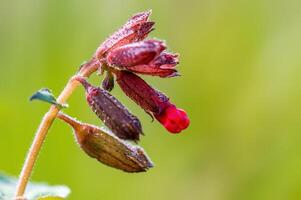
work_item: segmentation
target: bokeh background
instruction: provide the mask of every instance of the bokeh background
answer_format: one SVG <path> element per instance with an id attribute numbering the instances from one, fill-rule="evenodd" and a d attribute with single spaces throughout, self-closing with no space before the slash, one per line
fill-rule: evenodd
<path id="1" fill-rule="evenodd" d="M 146 173 L 136 174 L 127 174 L 103 165 L 85 155 L 76 145 L 70 127 L 57 120 L 52 127 L 35 168 L 32 179 L 36 181 L 46 181 L 51 184 L 66 184 L 72 189 L 71 200 L 96 199 L 112 199 L 116 200 L 139 199 L 152 200 L 156 199 L 227 200 L 294 200 L 301 199 L 301 57 L 301 2 L 292 0 L 162 0 L 158 1 L 126 0 L 88 0 L 84 1 L 72 0 L 49 0 L 7 1 L 1 0 L 0 7 L 0 128 L 0 170 L 13 175 L 18 175 L 26 154 L 42 116 L 48 109 L 49 105 L 38 102 L 29 103 L 28 97 L 42 87 L 50 87 L 57 96 L 68 79 L 77 69 L 82 62 L 90 58 L 99 44 L 136 12 L 152 9 L 153 13 L 151 19 L 157 21 L 156 28 L 150 37 L 166 39 L 170 49 L 181 54 L 181 63 L 178 68 L 182 74 L 180 78 L 164 79 L 153 77 L 144 77 L 152 84 L 169 95 L 172 101 L 189 113 L 191 125 L 187 130 L 177 135 L 170 134 L 157 122 L 151 123 L 150 117 L 116 88 L 113 93 L 137 115 L 141 118 L 145 134 L 140 143 L 157 166 Z M 80 88 L 74 94 L 69 102 L 70 107 L 64 111 L 85 122 L 101 124 L 89 109 Z M 101 78 L 92 76 L 92 83 L 99 84 Z"/>

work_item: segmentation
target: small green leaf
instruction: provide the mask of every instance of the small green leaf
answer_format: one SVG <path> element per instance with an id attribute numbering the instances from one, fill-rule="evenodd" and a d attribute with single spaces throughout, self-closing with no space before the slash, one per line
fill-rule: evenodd
<path id="1" fill-rule="evenodd" d="M 39 100 L 47 102 L 52 104 L 56 104 L 57 103 L 56 99 L 50 90 L 46 88 L 43 88 L 41 89 L 35 93 L 30 97 L 30 101 L 35 100 Z"/>
<path id="2" fill-rule="evenodd" d="M 65 108 L 69 106 L 66 104 L 59 104 L 56 99 L 55 97 L 50 90 L 46 88 L 43 88 L 41 89 L 35 93 L 30 97 L 30 101 L 34 100 L 38 100 L 42 101 L 58 106 L 60 108 Z"/>
<path id="3" fill-rule="evenodd" d="M 70 189 L 66 186 L 50 186 L 44 183 L 29 183 L 26 190 L 25 194 L 25 198 L 28 200 L 61 200 L 65 198 L 69 195 L 70 191 Z M 17 181 L 17 179 L 13 177 L 10 177 L 0 173 L 0 200 L 9 200 L 13 199 L 16 187 Z"/>

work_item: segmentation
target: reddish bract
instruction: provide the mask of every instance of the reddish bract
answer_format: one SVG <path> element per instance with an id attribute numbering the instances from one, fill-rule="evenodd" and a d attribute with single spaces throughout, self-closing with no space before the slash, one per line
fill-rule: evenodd
<path id="1" fill-rule="evenodd" d="M 166 45 L 162 41 L 156 40 L 147 40 L 141 42 L 133 43 L 119 47 L 109 52 L 106 58 L 106 61 L 108 65 L 115 67 L 121 68 L 121 69 L 137 65 L 146 64 L 147 64 L 156 58 L 162 51 L 166 49 Z"/>
<path id="2" fill-rule="evenodd" d="M 178 63 L 178 55 L 166 52 L 162 52 L 166 49 L 166 45 L 164 42 L 157 40 L 147 40 L 141 42 L 133 43 L 119 47 L 109 52 L 106 58 L 106 63 L 110 66 L 115 68 L 128 70 L 137 73 L 163 77 L 170 77 L 178 75 L 177 71 L 175 68 Z"/>
<path id="3" fill-rule="evenodd" d="M 135 74 L 127 71 L 120 71 L 116 74 L 117 76 L 117 82 L 125 94 L 128 96 L 148 113 L 154 114 L 158 114 L 162 112 L 167 104 L 168 100 L 169 100 L 167 96 L 157 90 L 153 88 L 141 78 Z"/>
<path id="4" fill-rule="evenodd" d="M 161 78 L 178 76 L 179 74 L 175 68 L 178 63 L 178 56 L 179 55 L 166 52 L 162 52 L 160 55 L 153 60 L 147 64 L 138 65 L 129 67 L 127 69 L 133 72 L 141 74 L 156 76 L 163 77 Z"/>
<path id="5" fill-rule="evenodd" d="M 153 29 L 154 22 L 149 22 L 148 20 L 151 13 L 151 11 L 147 11 L 145 12 L 139 13 L 130 18 L 119 30 L 114 33 L 100 45 L 95 54 L 95 58 L 101 59 L 105 56 L 107 52 L 117 47 L 131 43 L 143 40 Z"/>

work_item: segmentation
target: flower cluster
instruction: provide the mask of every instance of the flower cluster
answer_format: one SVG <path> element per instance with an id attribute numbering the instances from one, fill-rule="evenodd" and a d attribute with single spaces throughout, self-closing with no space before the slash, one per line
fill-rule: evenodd
<path id="1" fill-rule="evenodd" d="M 100 72 L 106 71 L 107 73 L 102 85 L 102 89 L 93 89 L 94 95 L 98 93 L 92 102 L 91 98 L 91 94 L 87 94 L 88 101 L 91 107 L 112 131 L 120 138 L 124 139 L 139 140 L 139 135 L 142 131 L 139 120 L 127 111 L 123 118 L 135 119 L 135 123 L 128 122 L 131 120 L 122 119 L 121 114 L 117 114 L 119 109 L 112 109 L 113 104 L 108 101 L 104 101 L 104 97 L 109 95 L 104 90 L 110 91 L 114 88 L 115 77 L 117 82 L 125 94 L 129 97 L 149 114 L 156 119 L 171 133 L 178 133 L 187 128 L 190 122 L 186 112 L 172 104 L 167 96 L 152 87 L 136 74 L 158 76 L 162 78 L 179 76 L 175 66 L 179 63 L 177 54 L 171 53 L 167 51 L 167 47 L 164 41 L 153 39 L 145 39 L 152 30 L 155 23 L 148 20 L 151 12 L 147 11 L 135 15 L 128 20 L 122 27 L 103 42 L 97 50 L 94 56 L 101 63 Z M 87 91 L 92 91 L 90 84 L 88 87 L 86 82 L 81 80 Z M 99 105 L 105 102 L 112 107 L 105 109 L 106 105 Z M 123 106 L 121 110 L 126 110 Z M 127 129 L 132 133 L 127 133 Z M 139 130 L 135 131 L 136 126 Z M 119 100 L 114 98 L 115 102 Z M 122 103 L 118 104 L 119 108 Z"/>
<path id="2" fill-rule="evenodd" d="M 153 39 L 146 39 L 149 33 L 153 30 L 154 22 L 149 21 L 150 11 L 136 14 L 132 17 L 117 31 L 101 44 L 89 62 L 84 63 L 77 74 L 71 79 L 60 96 L 58 101 L 48 89 L 41 89 L 32 96 L 30 100 L 38 99 L 55 105 L 46 116 L 42 123 L 52 123 L 51 117 L 54 117 L 57 111 L 67 106 L 60 103 L 69 96 L 79 83 L 84 87 L 86 94 L 86 99 L 90 108 L 108 129 L 98 127 L 91 124 L 82 123 L 67 115 L 60 112 L 55 116 L 68 124 L 73 128 L 76 140 L 84 152 L 91 157 L 96 159 L 102 163 L 117 169 L 127 172 L 143 172 L 153 167 L 153 164 L 142 148 L 132 144 L 126 140 L 137 142 L 143 133 L 141 123 L 138 118 L 134 115 L 116 98 L 110 93 L 116 81 L 124 93 L 154 119 L 161 123 L 170 133 L 178 133 L 185 129 L 189 126 L 190 121 L 185 111 L 175 106 L 166 95 L 152 87 L 137 74 L 156 76 L 163 78 L 170 77 L 174 77 L 178 75 L 176 66 L 179 62 L 178 55 L 167 51 L 167 47 L 164 41 Z M 102 82 L 101 87 L 95 87 L 88 82 L 86 78 L 99 69 L 101 74 L 106 73 L 105 77 Z M 39 129 L 38 134 L 44 134 L 49 128 Z M 30 160 L 32 155 L 32 151 L 29 155 Z"/>

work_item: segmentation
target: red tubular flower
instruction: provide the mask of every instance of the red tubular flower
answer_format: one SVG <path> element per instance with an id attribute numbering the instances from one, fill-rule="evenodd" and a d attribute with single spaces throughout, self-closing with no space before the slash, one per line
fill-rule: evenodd
<path id="1" fill-rule="evenodd" d="M 126 71 L 116 71 L 117 78 L 117 82 L 120 86 L 123 91 L 128 96 L 135 102 L 139 105 L 148 113 L 152 114 L 169 132 L 174 133 L 178 133 L 187 128 L 190 122 L 188 117 L 185 111 L 181 109 L 176 108 L 176 106 L 169 102 L 169 98 L 162 93 L 158 91 L 153 88 L 142 79 L 138 76 L 130 72 Z"/>
<path id="2" fill-rule="evenodd" d="M 178 75 L 177 71 L 175 67 L 178 63 L 178 55 L 166 52 L 162 52 L 167 48 L 164 42 L 157 40 L 147 40 L 141 42 L 133 43 L 119 47 L 109 52 L 106 58 L 106 61 L 109 66 L 128 70 L 137 73 L 150 75 L 164 77 L 170 77 Z"/>
<path id="3" fill-rule="evenodd" d="M 101 59 L 111 50 L 117 47 L 128 44 L 133 42 L 137 42 L 142 40 L 153 30 L 154 22 L 148 21 L 151 11 L 147 11 L 145 12 L 139 13 L 131 17 L 119 30 L 114 33 L 100 45 L 95 54 L 95 57 Z"/>

